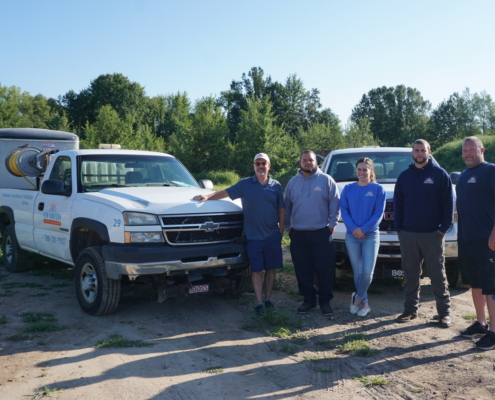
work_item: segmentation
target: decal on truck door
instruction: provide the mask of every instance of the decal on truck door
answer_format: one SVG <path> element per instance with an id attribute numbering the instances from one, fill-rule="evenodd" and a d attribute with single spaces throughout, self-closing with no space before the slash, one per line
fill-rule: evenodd
<path id="1" fill-rule="evenodd" d="M 57 203 L 51 203 L 49 208 L 48 211 L 43 212 L 43 222 L 46 224 L 61 226 L 61 214 L 57 212 Z"/>

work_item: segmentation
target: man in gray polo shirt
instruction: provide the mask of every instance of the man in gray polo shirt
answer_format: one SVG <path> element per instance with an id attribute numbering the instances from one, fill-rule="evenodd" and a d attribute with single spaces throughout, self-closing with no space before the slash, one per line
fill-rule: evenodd
<path id="1" fill-rule="evenodd" d="M 255 310 L 258 316 L 263 313 L 264 308 L 275 309 L 270 299 L 275 277 L 275 270 L 283 267 L 281 241 L 284 229 L 285 213 L 285 206 L 281 186 L 279 182 L 269 177 L 270 163 L 269 157 L 264 153 L 259 153 L 254 158 L 254 166 L 255 176 L 245 178 L 227 189 L 221 190 L 209 195 L 197 195 L 193 199 L 203 202 L 209 200 L 218 200 L 229 196 L 232 200 L 241 198 L 244 215 L 244 228 L 247 239 L 247 252 L 250 260 L 252 273 L 252 281 L 257 303 Z M 263 280 L 261 275 L 265 270 L 265 300 L 263 301 L 262 294 Z"/>

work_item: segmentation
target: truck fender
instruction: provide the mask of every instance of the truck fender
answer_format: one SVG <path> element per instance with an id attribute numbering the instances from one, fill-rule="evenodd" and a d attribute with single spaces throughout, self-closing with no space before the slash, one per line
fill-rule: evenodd
<path id="1" fill-rule="evenodd" d="M 14 225 L 15 223 L 14 213 L 12 209 L 10 207 L 4 206 L 0 206 L 0 215 L 2 214 L 6 214 L 8 218 L 0 218 L 0 234 L 3 234 L 3 232 L 6 226 L 10 224 Z"/>
<path id="2" fill-rule="evenodd" d="M 98 221 L 88 218 L 81 217 L 73 219 L 70 232 L 71 234 L 70 249 L 72 258 L 76 263 L 78 255 L 84 248 L 77 248 L 80 246 L 74 238 L 76 231 L 82 228 L 85 230 L 89 230 L 94 232 L 98 235 L 100 240 L 104 243 L 110 242 L 109 234 L 106 225 Z"/>

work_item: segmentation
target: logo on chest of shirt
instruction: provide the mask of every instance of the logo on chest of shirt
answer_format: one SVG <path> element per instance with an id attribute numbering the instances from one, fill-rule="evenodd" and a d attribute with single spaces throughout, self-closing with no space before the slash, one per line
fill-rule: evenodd
<path id="1" fill-rule="evenodd" d="M 424 184 L 434 184 L 434 182 L 432 178 L 430 177 L 429 177 L 425 179 Z"/>
<path id="2" fill-rule="evenodd" d="M 476 176 L 472 176 L 467 182 L 468 183 L 476 183 Z"/>
<path id="3" fill-rule="evenodd" d="M 321 193 L 322 190 L 320 186 L 316 186 L 313 190 L 314 191 L 320 191 Z"/>
<path id="4" fill-rule="evenodd" d="M 374 197 L 374 194 L 370 191 L 368 191 L 365 195 L 365 197 Z"/>

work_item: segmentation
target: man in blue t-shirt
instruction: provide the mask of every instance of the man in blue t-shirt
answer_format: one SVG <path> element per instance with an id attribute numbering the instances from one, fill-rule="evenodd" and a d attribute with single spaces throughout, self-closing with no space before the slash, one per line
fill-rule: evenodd
<path id="1" fill-rule="evenodd" d="M 244 228 L 247 239 L 247 252 L 251 264 L 252 276 L 252 281 L 257 303 L 255 309 L 256 315 L 261 315 L 265 308 L 275 309 L 270 299 L 275 277 L 275 270 L 283 267 L 281 241 L 284 229 L 285 213 L 285 205 L 280 183 L 269 177 L 270 163 L 269 157 L 264 153 L 259 153 L 254 158 L 254 166 L 255 176 L 245 178 L 227 189 L 221 190 L 209 195 L 197 195 L 193 199 L 203 202 L 209 200 L 218 200 L 229 196 L 232 200 L 240 198 L 242 203 L 244 215 Z M 263 301 L 262 294 L 263 280 L 261 275 L 265 270 L 265 300 Z"/>
<path id="2" fill-rule="evenodd" d="M 417 317 L 419 305 L 420 282 L 423 262 L 426 266 L 435 298 L 438 315 L 433 319 L 438 319 L 442 326 L 447 327 L 451 325 L 450 308 L 450 294 L 448 288 L 445 269 L 444 248 L 444 235 L 451 228 L 453 221 L 453 192 L 451 180 L 446 171 L 440 167 L 429 158 L 431 152 L 429 143 L 423 139 L 418 139 L 413 143 L 412 154 L 413 163 L 399 175 L 394 192 L 394 224 L 398 233 L 401 251 L 401 260 L 405 278 L 404 292 L 405 294 L 404 313 L 397 317 L 397 322 L 407 322 Z"/>
<path id="3" fill-rule="evenodd" d="M 458 241 L 459 262 L 463 283 L 471 285 L 473 302 L 476 310 L 477 320 L 465 330 L 460 332 L 461 336 L 471 338 L 478 336 L 483 336 L 475 344 L 476 348 L 486 350 L 495 348 L 495 165 L 484 161 L 484 150 L 482 142 L 479 138 L 473 136 L 465 139 L 462 148 L 462 157 L 467 167 L 460 176 L 456 186 L 459 234 Z M 488 310 L 491 325 L 488 325 L 485 313 L 485 306 Z"/>

